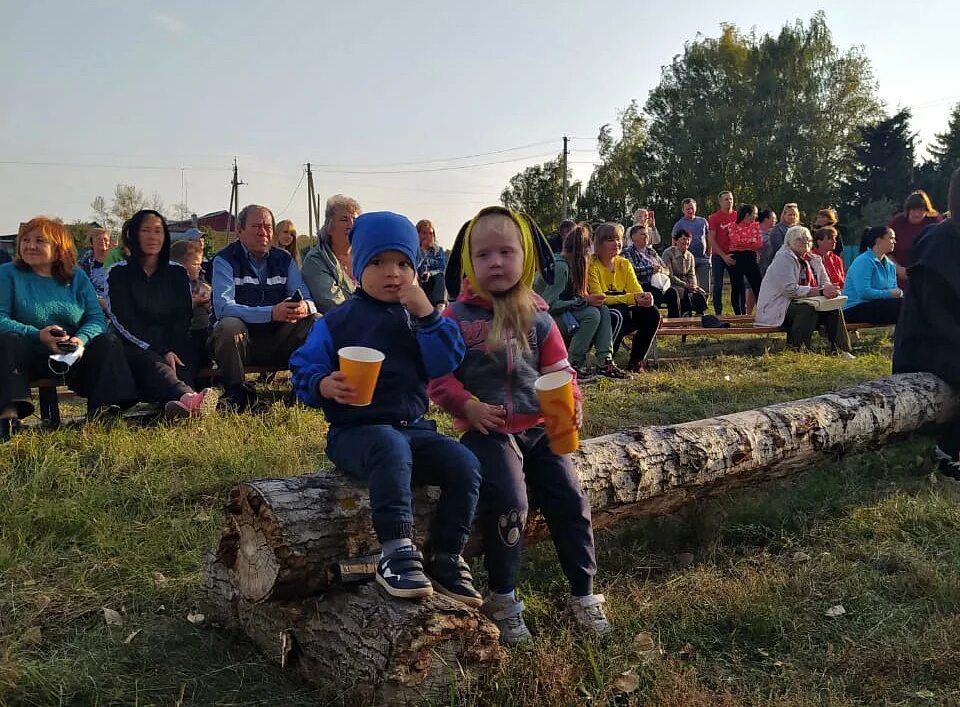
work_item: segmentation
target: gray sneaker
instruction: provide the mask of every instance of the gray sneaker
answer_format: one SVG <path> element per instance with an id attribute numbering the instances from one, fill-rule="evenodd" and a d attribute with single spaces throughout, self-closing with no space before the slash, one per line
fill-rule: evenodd
<path id="1" fill-rule="evenodd" d="M 524 621 L 522 615 L 524 604 L 513 596 L 506 597 L 491 593 L 484 601 L 480 609 L 498 628 L 500 632 L 500 642 L 507 646 L 513 646 L 524 641 L 532 639 L 532 635 Z"/>
<path id="2" fill-rule="evenodd" d="M 570 596 L 567 600 L 567 609 L 572 616 L 576 627 L 581 633 L 599 635 L 607 633 L 611 628 L 603 608 L 606 598 L 601 594 L 594 594 L 581 597 Z"/>

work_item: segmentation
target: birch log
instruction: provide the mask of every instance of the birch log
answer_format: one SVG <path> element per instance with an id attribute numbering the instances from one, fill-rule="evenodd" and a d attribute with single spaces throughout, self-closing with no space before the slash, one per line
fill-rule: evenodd
<path id="1" fill-rule="evenodd" d="M 206 610 L 210 618 L 244 634 L 283 669 L 297 673 L 308 682 L 331 691 L 331 703 L 393 705 L 446 703 L 451 689 L 469 689 L 476 681 L 492 676 L 504 655 L 497 628 L 473 609 L 438 594 L 419 601 L 390 599 L 374 583 L 359 584 L 303 599 L 252 604 L 237 593 L 225 567 L 210 553 L 205 560 L 204 585 L 208 600 Z"/>
<path id="2" fill-rule="evenodd" d="M 246 633 L 264 653 L 318 685 L 336 689 L 341 697 L 377 704 L 401 704 L 444 700 L 452 686 L 490 678 L 503 657 L 494 627 L 475 611 L 438 595 L 416 602 L 388 598 L 373 584 L 346 586 L 336 580 L 340 560 L 374 553 L 378 548 L 370 521 L 367 492 L 330 472 L 296 478 L 249 481 L 232 489 L 220 545 L 207 559 L 203 578 L 211 616 Z M 591 499 L 595 527 L 615 524 L 622 518 L 669 513 L 689 501 L 787 474 L 852 450 L 861 449 L 948 419 L 960 410 L 956 393 L 937 378 L 922 373 L 890 377 L 819 397 L 683 424 L 634 429 L 585 441 L 574 457 L 582 484 Z M 433 490 L 426 489 L 416 498 L 416 536 L 422 537 L 436 500 Z M 545 536 L 545 529 L 534 520 L 527 529 L 533 539 Z"/>
<path id="3" fill-rule="evenodd" d="M 594 526 L 599 529 L 626 517 L 666 514 L 697 498 L 725 493 L 732 488 L 786 475 L 845 452 L 877 444 L 947 419 L 958 411 L 957 395 L 948 385 L 930 374 L 905 374 L 885 378 L 821 396 L 683 424 L 639 428 L 586 440 L 573 456 L 581 482 L 592 503 Z M 339 561 L 378 552 L 378 544 L 371 525 L 367 491 L 332 471 L 292 478 L 256 480 L 238 484 L 230 493 L 225 524 L 217 550 L 217 560 L 227 568 L 234 584 L 244 598 L 252 602 L 308 595 L 337 583 Z M 421 539 L 431 517 L 437 495 L 436 489 L 424 489 L 417 495 L 415 533 Z M 546 530 L 533 518 L 528 529 L 528 540 L 542 538 Z M 475 554 L 478 548 L 476 533 L 466 554 Z"/>

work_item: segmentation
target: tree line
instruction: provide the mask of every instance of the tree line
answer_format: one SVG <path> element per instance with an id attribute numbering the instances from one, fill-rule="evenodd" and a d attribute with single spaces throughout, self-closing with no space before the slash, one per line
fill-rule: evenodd
<path id="1" fill-rule="evenodd" d="M 723 26 L 718 37 L 696 37 L 664 68 L 659 82 L 642 106 L 635 99 L 618 113 L 617 125 L 601 125 L 598 134 L 598 161 L 585 186 L 579 181 L 570 182 L 568 196 L 572 217 L 581 220 L 613 220 L 630 222 L 633 209 L 643 205 L 663 214 L 679 214 L 679 202 L 688 195 L 699 199 L 701 214 L 715 209 L 717 193 L 729 188 L 739 200 L 775 208 L 795 200 L 806 215 L 826 206 L 837 208 L 842 222 L 852 228 L 886 221 L 912 189 L 924 188 L 940 208 L 944 208 L 950 173 L 960 166 L 960 104 L 954 107 L 945 131 L 938 134 L 921 162 L 918 157 L 909 107 L 890 114 L 879 99 L 870 61 L 860 48 L 839 49 L 835 44 L 822 11 L 809 20 L 786 23 L 777 34 L 745 32 L 731 24 Z M 562 208 L 562 157 L 525 169 L 512 177 L 500 197 L 505 206 L 529 212 L 547 232 L 558 227 Z"/>

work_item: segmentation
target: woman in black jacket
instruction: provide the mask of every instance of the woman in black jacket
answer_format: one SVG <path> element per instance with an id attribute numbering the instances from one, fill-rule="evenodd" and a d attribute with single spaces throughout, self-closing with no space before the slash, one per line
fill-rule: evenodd
<path id="1" fill-rule="evenodd" d="M 894 373 L 921 372 L 933 373 L 947 383 L 960 395 L 960 363 L 956 354 L 960 349 L 960 230 L 957 219 L 960 208 L 960 168 L 952 174 L 949 191 L 951 218 L 924 229 L 913 243 L 912 262 L 908 269 L 910 290 L 904 299 L 895 333 L 893 368 Z M 937 437 L 936 455 L 941 473 L 945 479 L 960 483 L 960 415 L 944 425 Z"/>
<path id="2" fill-rule="evenodd" d="M 215 393 L 208 389 L 198 393 L 189 386 L 197 370 L 188 337 L 193 308 L 188 274 L 183 267 L 170 261 L 170 232 L 162 215 L 152 210 L 140 210 L 124 225 L 125 241 L 129 243 L 130 255 L 110 268 L 104 296 L 110 321 L 122 338 L 128 364 L 136 380 L 141 397 L 144 401 L 165 403 L 165 416 L 172 417 L 202 414 L 216 407 Z"/>

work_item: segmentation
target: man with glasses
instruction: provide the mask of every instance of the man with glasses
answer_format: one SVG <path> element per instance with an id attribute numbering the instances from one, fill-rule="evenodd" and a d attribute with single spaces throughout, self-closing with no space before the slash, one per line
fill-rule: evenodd
<path id="1" fill-rule="evenodd" d="M 254 400 L 253 388 L 245 384 L 244 369 L 246 365 L 269 366 L 287 366 L 291 353 L 304 342 L 317 316 L 316 309 L 293 258 L 283 249 L 271 246 L 274 224 L 273 213 L 263 205 L 250 204 L 239 213 L 239 238 L 216 254 L 213 260 L 212 304 L 212 329 L 208 345 L 211 356 L 218 366 L 225 393 L 222 402 L 240 411 L 250 406 Z"/>

